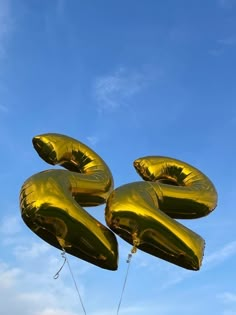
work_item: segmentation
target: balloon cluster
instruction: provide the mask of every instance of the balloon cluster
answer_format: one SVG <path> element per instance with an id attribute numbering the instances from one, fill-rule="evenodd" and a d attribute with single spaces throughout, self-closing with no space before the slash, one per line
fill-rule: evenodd
<path id="1" fill-rule="evenodd" d="M 49 164 L 62 166 L 66 169 L 52 169 L 38 173 L 26 180 L 21 189 L 20 196 L 20 204 L 22 217 L 27 226 L 40 237 L 50 244 L 90 263 L 109 270 L 116 270 L 118 266 L 118 244 L 114 232 L 133 246 L 133 252 L 138 248 L 150 254 L 187 269 L 198 270 L 201 265 L 204 249 L 204 241 L 202 237 L 173 219 L 192 219 L 207 216 L 217 205 L 217 193 L 211 181 L 201 172 L 192 166 L 181 161 L 167 157 L 151 156 L 138 159 L 134 162 L 134 167 L 144 181 L 133 182 L 119 187 L 113 190 L 113 177 L 107 165 L 96 153 L 83 143 L 67 136 L 56 134 L 44 134 L 33 138 L 33 144 L 40 157 Z M 89 214 L 83 207 L 96 206 L 106 203 L 105 214 L 105 219 L 109 229 Z"/>

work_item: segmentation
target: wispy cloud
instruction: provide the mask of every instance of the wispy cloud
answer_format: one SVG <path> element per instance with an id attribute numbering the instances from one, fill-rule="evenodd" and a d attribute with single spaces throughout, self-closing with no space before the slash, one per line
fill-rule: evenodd
<path id="1" fill-rule="evenodd" d="M 225 37 L 227 38 L 217 40 L 218 43 L 222 45 L 228 46 L 232 46 L 236 45 L 236 36 L 228 36 L 230 37 Z"/>
<path id="2" fill-rule="evenodd" d="M 234 310 L 227 310 L 225 311 L 224 311 L 222 315 L 235 315 L 236 313 L 236 311 Z"/>
<path id="3" fill-rule="evenodd" d="M 6 263 L 0 261 L 0 278 L 1 312 L 6 315 L 8 310 L 9 314 L 30 315 L 76 315 L 72 310 L 80 307 L 80 306 L 75 298 L 75 291 L 73 287 L 68 286 L 67 281 L 69 277 L 61 276 L 59 280 L 54 280 L 52 276 L 49 276 L 48 269 L 51 270 L 50 266 L 46 265 L 50 260 L 47 254 L 41 254 L 41 256 L 30 260 L 30 264 L 27 257 L 25 257 L 24 264 L 19 267 L 13 267 Z M 84 294 L 83 287 L 79 289 L 82 293 L 82 297 Z M 36 268 L 37 264 L 39 264 L 41 268 Z"/>
<path id="4" fill-rule="evenodd" d="M 169 314 L 173 314 L 176 309 L 176 307 L 179 303 L 179 301 L 175 302 L 173 298 L 171 303 L 166 303 L 166 301 L 159 301 L 158 303 L 153 301 L 148 300 L 142 301 L 136 301 L 134 305 L 130 306 L 122 306 L 120 309 L 120 314 L 123 315 L 133 315 L 156 314 L 164 314 L 168 315 Z M 107 309 L 103 308 L 91 313 L 91 315 L 107 315 L 116 314 L 117 312 L 116 308 L 111 309 Z"/>
<path id="5" fill-rule="evenodd" d="M 189 278 L 197 275 L 197 272 L 195 272 L 177 267 L 170 264 L 163 264 L 160 259 L 160 265 L 159 269 L 163 270 L 159 276 L 162 281 L 159 281 L 163 284 L 160 287 L 161 290 L 165 290 L 178 284 L 184 281 Z M 236 240 L 227 244 L 220 249 L 205 257 L 204 257 L 202 265 L 201 272 L 206 271 L 224 262 L 229 259 L 236 254 Z M 144 264 L 145 270 L 152 268 L 149 261 L 145 266 Z M 164 274 L 164 280 L 162 279 Z M 231 297 L 232 300 L 232 294 Z M 228 297 L 229 299 L 229 294 Z"/>
<path id="6" fill-rule="evenodd" d="M 208 53 L 213 56 L 216 57 L 217 57 L 221 56 L 224 52 L 224 50 L 219 48 L 216 48 L 208 50 Z"/>
<path id="7" fill-rule="evenodd" d="M 165 291 L 170 288 L 175 286 L 184 281 L 188 278 L 191 277 L 196 276 L 197 274 L 195 271 L 189 270 L 184 269 L 177 266 L 174 266 L 168 263 L 163 265 L 162 266 L 163 274 L 160 275 L 160 279 L 162 276 L 162 284 L 160 285 L 160 289 Z M 163 275 L 164 273 L 164 277 Z"/>
<path id="8" fill-rule="evenodd" d="M 147 312 L 148 310 L 147 306 L 141 306 L 135 305 L 137 306 L 123 307 L 122 306 L 121 311 L 120 313 L 124 315 L 127 314 L 131 315 L 132 314 L 143 314 Z M 104 309 L 92 313 L 91 315 L 105 315 L 116 314 L 115 309 L 111 310 L 112 309 L 108 310 Z"/>
<path id="9" fill-rule="evenodd" d="M 211 266 L 213 266 L 221 263 L 233 256 L 236 255 L 236 241 L 232 241 L 224 246 L 220 249 L 213 253 L 205 257 L 203 264 L 206 268 L 209 268 Z"/>
<path id="10" fill-rule="evenodd" d="M 115 73 L 99 77 L 95 80 L 94 89 L 95 98 L 99 105 L 99 111 L 114 111 L 122 106 L 126 106 L 132 97 L 140 91 L 146 85 L 147 81 L 144 75 L 136 72 L 131 72 L 124 68 L 119 68 Z"/>
<path id="11" fill-rule="evenodd" d="M 0 228 L 1 234 L 5 236 L 9 236 L 17 234 L 21 229 L 21 226 L 19 217 L 14 215 L 10 215 L 12 216 L 7 216 L 3 217 L 3 218 L 0 223 Z"/>
<path id="12" fill-rule="evenodd" d="M 0 279 L 1 313 L 6 314 L 33 315 L 75 315 L 74 309 L 80 309 L 79 301 L 76 297 L 75 292 L 69 269 L 66 264 L 61 272 L 59 279 L 54 280 L 53 277 L 63 264 L 64 260 L 61 257 L 60 252 L 41 240 L 37 240 L 32 233 L 32 238 L 27 234 L 22 237 L 22 226 L 20 223 L 20 217 L 12 215 L 4 217 L 0 223 L 0 238 L 4 248 L 4 252 L 0 261 Z M 73 259 L 67 255 L 68 260 L 75 279 L 81 279 L 77 285 L 80 291 L 82 298 L 87 294 L 81 280 L 84 274 L 90 271 L 91 266 L 87 263 L 77 259 Z M 6 242 L 9 238 L 15 239 L 12 243 Z M 14 296 L 14 304 L 12 302 Z"/>
<path id="13" fill-rule="evenodd" d="M 226 291 L 218 295 L 217 297 L 226 305 L 227 309 L 225 311 L 224 309 L 223 315 L 235 315 L 236 313 L 236 295 L 235 291 L 234 293 Z"/>
<path id="14" fill-rule="evenodd" d="M 214 48 L 209 50 L 208 52 L 210 55 L 218 57 L 219 56 L 223 55 L 228 49 L 232 49 L 236 44 L 236 36 L 229 36 L 224 38 L 216 40 L 216 44 Z"/>
<path id="15" fill-rule="evenodd" d="M 15 283 L 18 276 L 21 272 L 19 268 L 8 268 L 10 267 L 6 264 L 0 261 L 0 266 L 1 282 L 1 286 L 0 288 L 4 288 L 4 289 L 12 287 Z"/>
<path id="16" fill-rule="evenodd" d="M 236 293 L 229 292 L 225 292 L 217 296 L 221 299 L 221 301 L 222 299 L 224 303 L 236 303 Z"/>
<path id="17" fill-rule="evenodd" d="M 48 308 L 40 312 L 36 312 L 35 315 L 76 315 L 77 313 L 65 311 L 60 309 L 54 308 Z"/>
<path id="18" fill-rule="evenodd" d="M 18 258 L 28 259 L 29 258 L 35 258 L 39 257 L 48 252 L 49 252 L 49 246 L 45 243 L 40 243 L 32 242 L 34 243 L 30 243 L 27 245 L 19 245 L 14 248 L 14 253 L 17 257 Z"/>
<path id="19" fill-rule="evenodd" d="M 94 146 L 99 142 L 99 138 L 96 136 L 87 136 L 87 139 L 90 145 Z"/>

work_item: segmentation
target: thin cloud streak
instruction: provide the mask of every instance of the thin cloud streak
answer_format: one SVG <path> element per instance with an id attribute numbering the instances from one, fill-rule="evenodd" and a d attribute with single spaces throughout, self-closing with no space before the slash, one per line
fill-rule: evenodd
<path id="1" fill-rule="evenodd" d="M 236 303 L 236 293 L 229 292 L 225 292 L 221 294 L 218 297 L 222 300 L 223 300 L 224 303 Z"/>
<path id="2" fill-rule="evenodd" d="M 96 136 L 87 136 L 87 139 L 90 144 L 90 145 L 95 146 L 97 146 L 95 145 L 99 142 L 99 138 Z"/>
<path id="3" fill-rule="evenodd" d="M 222 39 L 217 40 L 218 43 L 222 45 L 228 46 L 232 46 L 236 45 L 236 37 L 234 36 L 230 36 L 232 37 L 229 37 Z"/>
<path id="4" fill-rule="evenodd" d="M 222 263 L 226 260 L 235 255 L 236 255 L 236 241 L 232 241 L 217 251 L 205 257 L 204 261 L 203 262 L 205 268 L 210 268 L 208 267 L 213 266 Z"/>
<path id="5" fill-rule="evenodd" d="M 221 56 L 228 50 L 234 48 L 234 47 L 236 44 L 236 37 L 234 36 L 230 36 L 222 39 L 220 39 L 216 41 L 216 46 L 218 46 L 214 48 L 209 50 L 208 51 L 209 54 L 216 57 Z"/>
<path id="6" fill-rule="evenodd" d="M 146 80 L 142 74 L 134 73 L 128 71 L 124 68 L 121 68 L 113 74 L 105 76 L 98 77 L 95 81 L 94 90 L 95 98 L 99 105 L 98 108 L 99 111 L 114 111 L 123 106 L 127 106 L 130 99 L 135 95 L 142 89 L 143 89 L 146 84 Z"/>
<path id="7" fill-rule="evenodd" d="M 203 259 L 202 268 L 202 272 L 203 272 L 218 265 L 222 263 L 226 260 L 231 258 L 232 256 L 236 255 L 236 241 L 234 241 L 227 244 L 223 247 L 217 251 L 207 256 Z M 183 269 L 176 271 L 175 272 L 170 270 L 170 271 L 165 273 L 171 275 L 165 282 L 162 286 L 161 288 L 164 290 L 177 284 L 183 281 L 187 278 L 193 276 L 194 276 L 195 273 L 191 271 Z"/>

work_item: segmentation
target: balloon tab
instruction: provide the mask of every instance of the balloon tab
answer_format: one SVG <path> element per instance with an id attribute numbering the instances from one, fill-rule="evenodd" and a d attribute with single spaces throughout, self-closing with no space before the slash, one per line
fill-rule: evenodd
<path id="1" fill-rule="evenodd" d="M 131 252 L 130 255 L 129 253 L 126 261 L 128 263 L 130 263 L 132 256 Z"/>

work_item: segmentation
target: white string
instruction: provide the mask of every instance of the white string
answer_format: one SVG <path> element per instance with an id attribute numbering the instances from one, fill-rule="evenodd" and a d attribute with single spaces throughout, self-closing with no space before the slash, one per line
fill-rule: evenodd
<path id="1" fill-rule="evenodd" d="M 82 298 L 79 290 L 74 276 L 71 268 L 70 265 L 69 261 L 66 254 L 66 250 L 65 252 L 64 248 L 61 254 L 62 258 L 64 258 L 64 261 L 62 265 L 58 271 L 54 276 L 54 279 L 58 279 L 59 275 L 65 264 L 66 263 L 67 263 L 72 279 L 76 290 L 80 301 L 80 303 L 82 307 L 84 315 L 87 315 Z"/>
<path id="2" fill-rule="evenodd" d="M 123 296 L 125 289 L 126 285 L 129 272 L 131 259 L 132 258 L 132 254 L 130 253 L 129 252 L 128 257 L 126 261 L 128 264 L 127 268 L 124 282 L 122 290 L 121 295 L 118 306 L 117 311 L 116 315 L 117 314 L 118 315 L 119 313 L 120 308 L 123 297 Z"/>

